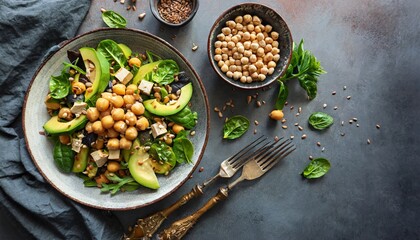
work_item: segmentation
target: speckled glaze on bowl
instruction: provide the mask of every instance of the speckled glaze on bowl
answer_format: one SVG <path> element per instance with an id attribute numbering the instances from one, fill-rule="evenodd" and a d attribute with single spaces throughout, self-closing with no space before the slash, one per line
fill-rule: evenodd
<path id="1" fill-rule="evenodd" d="M 208 50 L 208 56 L 212 67 L 221 78 L 227 82 L 237 87 L 244 89 L 257 89 L 268 85 L 275 81 L 284 74 L 290 62 L 292 54 L 292 48 L 293 42 L 290 30 L 285 21 L 276 11 L 264 5 L 255 3 L 244 3 L 232 7 L 221 14 L 219 18 L 215 22 L 210 31 L 207 44 Z M 272 75 L 268 75 L 264 81 L 258 81 L 250 83 L 242 83 L 238 80 L 235 80 L 226 76 L 218 66 L 216 61 L 213 59 L 215 52 L 214 42 L 217 41 L 217 35 L 221 33 L 221 29 L 226 26 L 226 22 L 229 20 L 233 20 L 238 16 L 242 16 L 246 14 L 251 14 L 252 16 L 256 15 L 262 19 L 262 24 L 265 25 L 269 24 L 272 26 L 273 30 L 279 32 L 279 40 L 280 58 L 273 74 Z"/>
<path id="2" fill-rule="evenodd" d="M 179 23 L 171 23 L 162 18 L 158 11 L 158 3 L 161 1 L 159 0 L 149 0 L 149 3 L 151 11 L 153 15 L 156 19 L 162 23 L 172 27 L 179 27 L 184 25 L 191 21 L 197 12 L 199 7 L 199 0 L 191 0 L 192 2 L 192 10 L 190 16 L 183 21 Z"/>
<path id="3" fill-rule="evenodd" d="M 126 210 L 138 208 L 154 203 L 168 196 L 182 185 L 189 177 L 200 162 L 208 140 L 209 116 L 209 107 L 205 90 L 200 78 L 191 65 L 179 51 L 165 41 L 149 33 L 130 29 L 111 29 L 107 28 L 93 31 L 79 36 L 60 45 L 60 49 L 48 57 L 41 65 L 34 76 L 25 97 L 23 112 L 23 126 L 27 148 L 36 166 L 46 180 L 61 193 L 75 201 L 91 207 L 109 210 Z M 62 63 L 67 60 L 67 50 L 76 50 L 84 46 L 96 47 L 99 42 L 104 39 L 112 39 L 117 42 L 126 44 L 135 52 L 142 52 L 150 50 L 164 58 L 170 58 L 176 61 L 192 80 L 194 90 L 192 98 L 192 109 L 198 113 L 199 120 L 195 128 L 196 134 L 191 140 L 195 148 L 193 159 L 193 164 L 183 164 L 178 166 L 167 176 L 158 176 L 161 187 L 155 191 L 143 187 L 136 191 L 119 193 L 113 196 L 108 193 L 104 194 L 97 188 L 84 188 L 82 179 L 73 174 L 67 174 L 60 172 L 53 162 L 53 141 L 38 133 L 43 130 L 43 125 L 50 118 L 43 102 L 48 92 L 48 83 L 51 75 L 59 75 L 62 68 Z"/>

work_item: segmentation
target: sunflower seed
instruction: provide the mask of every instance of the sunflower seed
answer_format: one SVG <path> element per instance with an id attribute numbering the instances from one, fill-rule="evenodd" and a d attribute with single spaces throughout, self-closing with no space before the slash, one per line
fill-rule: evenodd
<path id="1" fill-rule="evenodd" d="M 367 139 L 367 144 L 371 144 L 371 143 L 370 139 Z"/>
<path id="2" fill-rule="evenodd" d="M 139 13 L 138 18 L 141 20 L 145 17 L 146 13 L 144 12 L 140 14 Z"/>
<path id="3" fill-rule="evenodd" d="M 320 142 L 315 143 L 318 144 L 316 145 L 320 147 L 321 145 L 321 143 Z"/>
<path id="4" fill-rule="evenodd" d="M 347 95 L 347 100 L 350 100 L 351 98 L 350 94 L 348 97 Z"/>
<path id="5" fill-rule="evenodd" d="M 323 105 L 324 110 L 327 106 L 327 104 L 325 102 Z"/>
<path id="6" fill-rule="evenodd" d="M 377 129 L 380 129 L 380 125 L 378 123 L 376 126 Z"/>
<path id="7" fill-rule="evenodd" d="M 313 160 L 313 156 L 311 154 L 309 157 L 309 160 Z"/>
<path id="8" fill-rule="evenodd" d="M 303 127 L 302 126 L 298 126 L 298 130 L 302 131 L 303 129 Z"/>
<path id="9" fill-rule="evenodd" d="M 334 91 L 333 90 L 332 95 L 336 95 L 336 91 Z"/>
<path id="10" fill-rule="evenodd" d="M 283 130 L 284 129 L 285 129 L 289 128 L 285 125 L 282 125 Z"/>
<path id="11" fill-rule="evenodd" d="M 305 135 L 304 133 L 301 138 L 304 139 L 308 138 L 307 137 L 306 133 Z"/>
<path id="12" fill-rule="evenodd" d="M 292 141 L 294 139 L 294 135 L 291 135 L 290 138 Z"/>
<path id="13" fill-rule="evenodd" d="M 333 109 L 336 110 L 339 108 L 336 106 L 335 105 Z"/>

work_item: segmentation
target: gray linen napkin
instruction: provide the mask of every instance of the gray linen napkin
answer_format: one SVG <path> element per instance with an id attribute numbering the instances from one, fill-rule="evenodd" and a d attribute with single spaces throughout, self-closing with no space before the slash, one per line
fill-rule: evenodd
<path id="1" fill-rule="evenodd" d="M 24 96 L 33 75 L 48 51 L 52 51 L 56 45 L 64 40 L 72 38 L 76 33 L 90 6 L 90 0 L 2 0 L 0 4 L 0 210 L 5 221 L 16 227 L 0 237 L 5 239 L 118 239 L 123 230 L 116 217 L 108 212 L 90 208 L 76 203 L 65 197 L 50 186 L 40 175 L 29 156 L 24 143 L 21 122 L 21 115 Z"/>

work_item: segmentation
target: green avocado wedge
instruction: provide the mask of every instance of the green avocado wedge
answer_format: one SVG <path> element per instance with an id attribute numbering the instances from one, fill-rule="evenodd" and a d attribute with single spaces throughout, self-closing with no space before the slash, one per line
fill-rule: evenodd
<path id="1" fill-rule="evenodd" d="M 86 102 L 98 93 L 103 92 L 106 88 L 108 84 L 110 78 L 110 74 L 109 70 L 110 66 L 107 60 L 101 53 L 97 52 L 94 48 L 87 47 L 83 47 L 79 49 L 85 65 L 86 66 L 87 76 L 92 84 L 92 91 L 85 91 L 85 100 Z M 91 62 L 94 66 L 94 70 L 93 68 L 89 73 L 88 71 Z"/>
<path id="2" fill-rule="evenodd" d="M 84 148 L 81 148 L 79 153 L 76 154 L 73 165 L 72 172 L 79 173 L 85 171 L 89 158 L 89 154 L 90 148 L 86 147 L 82 147 Z"/>
<path id="3" fill-rule="evenodd" d="M 120 43 L 118 43 L 118 45 L 123 52 L 124 56 L 128 59 L 129 59 L 132 53 L 132 51 L 127 45 Z"/>
<path id="4" fill-rule="evenodd" d="M 47 136 L 48 135 L 54 136 L 57 135 L 66 134 L 82 129 L 85 125 L 88 120 L 86 116 L 84 115 L 80 115 L 79 117 L 67 122 L 60 122 L 58 116 L 53 116 L 50 120 L 45 123 L 43 127 Z"/>
<path id="5" fill-rule="evenodd" d="M 133 78 L 133 84 L 139 85 L 140 81 L 144 79 L 148 73 L 149 73 L 163 61 L 161 60 L 153 62 L 140 66 L 140 67 L 137 73 Z"/>
<path id="6" fill-rule="evenodd" d="M 155 99 L 150 99 L 143 102 L 144 106 L 146 110 L 153 114 L 160 116 L 166 116 L 173 115 L 177 113 L 183 109 L 188 103 L 192 97 L 193 91 L 192 83 L 188 83 L 180 89 L 181 93 L 178 99 L 175 103 L 169 104 L 171 103 L 165 104 L 159 102 Z"/>
<path id="7" fill-rule="evenodd" d="M 135 180 L 135 181 L 144 186 L 151 189 L 158 189 L 160 186 L 158 180 L 154 171 L 151 164 L 151 159 L 149 158 L 149 154 L 145 151 L 143 145 L 142 147 L 138 138 L 133 142 L 132 149 L 132 154 L 130 157 L 128 164 L 128 168 L 130 173 Z"/>

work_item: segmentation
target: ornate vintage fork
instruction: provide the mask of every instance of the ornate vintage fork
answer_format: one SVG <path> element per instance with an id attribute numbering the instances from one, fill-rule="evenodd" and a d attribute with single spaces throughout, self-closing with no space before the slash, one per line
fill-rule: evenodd
<path id="1" fill-rule="evenodd" d="M 212 198 L 201 208 L 193 214 L 175 222 L 168 228 L 163 231 L 158 235 L 158 239 L 162 240 L 181 239 L 198 220 L 201 216 L 220 201 L 226 199 L 230 190 L 240 182 L 244 180 L 253 180 L 259 178 L 275 166 L 279 161 L 281 159 L 285 157 L 296 149 L 292 143 L 291 145 L 290 139 L 270 145 L 274 151 L 268 151 L 262 152 L 252 160 L 245 164 L 243 168 L 242 175 L 237 179 L 225 187 L 220 188 L 218 193 Z"/>
<path id="2" fill-rule="evenodd" d="M 257 155 L 265 151 L 269 148 L 267 138 L 263 136 L 261 136 L 246 146 L 239 152 L 228 158 L 221 163 L 219 173 L 207 180 L 202 185 L 198 184 L 188 193 L 184 195 L 176 202 L 167 208 L 151 215 L 143 219 L 138 219 L 136 224 L 128 229 L 129 233 L 123 236 L 123 240 L 138 240 L 151 238 L 156 231 L 167 217 L 173 212 L 193 198 L 201 196 L 205 187 L 209 185 L 219 177 L 226 178 L 230 178 L 247 162 L 252 159 Z"/>

